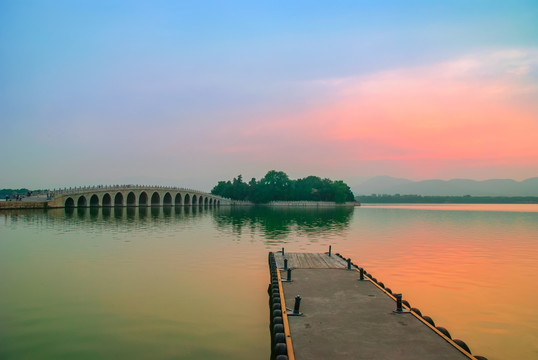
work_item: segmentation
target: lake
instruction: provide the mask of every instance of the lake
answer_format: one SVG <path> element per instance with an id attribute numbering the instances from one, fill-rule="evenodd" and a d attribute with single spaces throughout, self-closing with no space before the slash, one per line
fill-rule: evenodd
<path id="1" fill-rule="evenodd" d="M 55 359 L 59 358 L 98 359 L 132 358 L 146 359 L 268 359 L 270 354 L 267 253 L 285 247 L 286 251 L 325 252 L 329 246 L 361 266 L 436 322 L 449 330 L 453 338 L 463 339 L 474 353 L 493 359 L 538 359 L 538 280 L 538 205 L 416 205 L 366 205 L 359 208 L 312 209 L 296 208 L 118 208 L 0 212 L 0 359 Z"/>

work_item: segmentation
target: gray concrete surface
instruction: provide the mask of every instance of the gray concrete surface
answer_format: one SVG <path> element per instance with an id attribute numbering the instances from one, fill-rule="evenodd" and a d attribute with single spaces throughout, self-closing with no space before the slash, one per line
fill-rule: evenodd
<path id="1" fill-rule="evenodd" d="M 285 257 L 288 261 L 288 267 L 293 268 L 343 268 L 341 269 L 347 268 L 347 262 L 340 258 L 334 255 L 330 256 L 320 253 L 285 253 Z M 282 268 L 284 267 L 284 259 L 281 252 L 274 253 L 277 267 Z"/>
<path id="2" fill-rule="evenodd" d="M 296 360 L 337 359 L 466 359 L 469 358 L 410 313 L 398 314 L 393 312 L 396 307 L 395 301 L 369 281 L 358 281 L 359 275 L 357 271 L 343 269 L 317 268 L 301 269 L 297 268 L 292 271 L 292 282 L 282 282 L 287 308 L 293 309 L 296 295 L 301 295 L 301 311 L 303 316 L 288 316 L 294 352 Z M 286 273 L 281 271 L 282 278 L 286 280 Z"/>

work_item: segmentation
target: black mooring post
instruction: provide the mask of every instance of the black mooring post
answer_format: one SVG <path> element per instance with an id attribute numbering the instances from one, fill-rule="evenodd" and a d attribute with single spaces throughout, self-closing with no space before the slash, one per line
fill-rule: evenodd
<path id="1" fill-rule="evenodd" d="M 360 271 L 360 280 L 363 281 L 364 279 L 364 270 L 361 266 Z"/>
<path id="2" fill-rule="evenodd" d="M 396 299 L 396 312 L 402 312 L 403 308 L 402 307 L 402 295 L 401 293 L 399 294 L 394 294 L 394 295 Z"/>
<path id="3" fill-rule="evenodd" d="M 291 268 L 288 268 L 287 271 L 287 280 L 285 281 L 289 281 L 287 282 L 291 281 Z"/>
<path id="4" fill-rule="evenodd" d="M 301 298 L 298 294 L 295 298 L 295 303 L 294 307 L 293 314 L 296 315 L 300 314 L 300 308 Z"/>
<path id="5" fill-rule="evenodd" d="M 330 244 L 329 249 L 328 256 L 331 256 L 331 251 L 332 247 Z"/>
<path id="6" fill-rule="evenodd" d="M 282 247 L 282 256 L 284 257 L 285 254 L 284 247 Z"/>
<path id="7" fill-rule="evenodd" d="M 351 258 L 347 259 L 347 270 L 351 270 L 351 259 L 349 259 Z"/>
<path id="8" fill-rule="evenodd" d="M 284 270 L 287 270 L 288 268 L 288 260 L 286 259 L 284 259 Z"/>

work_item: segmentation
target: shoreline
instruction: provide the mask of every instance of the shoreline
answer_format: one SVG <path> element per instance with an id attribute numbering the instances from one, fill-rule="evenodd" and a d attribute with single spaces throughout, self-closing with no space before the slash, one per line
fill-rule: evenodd
<path id="1" fill-rule="evenodd" d="M 277 201 L 264 204 L 255 204 L 250 202 L 240 201 L 233 201 L 229 204 L 221 204 L 220 206 L 246 206 L 277 207 L 284 207 L 307 208 L 321 208 L 344 207 L 352 207 L 361 206 L 360 202 L 347 202 L 342 204 L 338 204 L 333 202 L 299 201 Z M 66 207 L 61 205 L 61 207 L 53 205 L 49 202 L 43 201 L 36 202 L 26 201 L 0 201 L 0 210 L 23 209 L 41 209 L 64 208 Z M 118 207 L 133 207 L 131 206 L 123 205 Z M 86 206 L 86 208 L 90 208 L 90 206 Z M 160 207 L 164 207 L 161 204 Z"/>
<path id="2" fill-rule="evenodd" d="M 232 200 L 230 206 L 248 206 L 271 207 L 353 207 L 362 205 L 359 201 L 351 202 L 341 203 L 318 201 L 275 201 L 267 203 L 261 204 L 256 204 L 251 202 L 245 201 L 236 201 Z"/>
<path id="3" fill-rule="evenodd" d="M 48 206 L 48 202 L 41 202 L 19 201 L 1 201 L 0 204 L 0 210 L 23 209 L 45 209 L 49 208 Z"/>

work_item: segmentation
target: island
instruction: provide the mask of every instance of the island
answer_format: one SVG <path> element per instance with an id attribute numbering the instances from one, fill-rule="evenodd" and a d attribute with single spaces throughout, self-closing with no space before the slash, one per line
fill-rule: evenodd
<path id="1" fill-rule="evenodd" d="M 215 187 L 211 190 L 211 194 L 238 201 L 250 202 L 254 204 L 266 204 L 278 202 L 313 202 L 318 203 L 323 202 L 337 204 L 356 203 L 353 193 L 348 185 L 341 180 L 333 180 L 326 178 L 323 179 L 317 176 L 308 176 L 304 178 L 293 180 L 283 171 L 270 170 L 264 177 L 259 180 L 253 178 L 247 183 L 243 181 L 242 175 L 239 175 L 232 180 L 224 181 L 219 181 Z"/>

